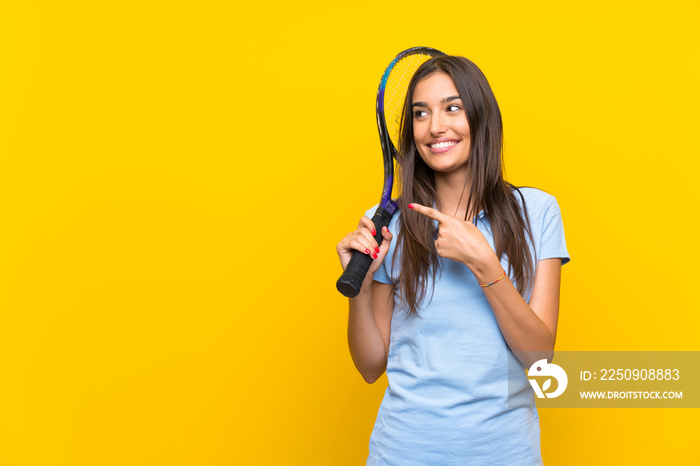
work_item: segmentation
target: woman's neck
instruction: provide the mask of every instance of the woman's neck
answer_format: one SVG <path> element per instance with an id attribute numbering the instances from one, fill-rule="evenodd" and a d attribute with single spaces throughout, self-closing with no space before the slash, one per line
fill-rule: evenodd
<path id="1" fill-rule="evenodd" d="M 435 186 L 437 198 L 442 213 L 460 219 L 465 219 L 470 188 L 467 173 L 447 173 L 449 174 L 435 172 Z"/>

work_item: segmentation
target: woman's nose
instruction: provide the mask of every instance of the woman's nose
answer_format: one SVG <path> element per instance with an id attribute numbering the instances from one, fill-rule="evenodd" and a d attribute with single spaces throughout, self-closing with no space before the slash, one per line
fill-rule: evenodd
<path id="1" fill-rule="evenodd" d="M 442 116 L 438 112 L 432 116 L 431 121 L 430 130 L 433 135 L 443 134 L 446 130 L 445 126 L 445 122 Z"/>

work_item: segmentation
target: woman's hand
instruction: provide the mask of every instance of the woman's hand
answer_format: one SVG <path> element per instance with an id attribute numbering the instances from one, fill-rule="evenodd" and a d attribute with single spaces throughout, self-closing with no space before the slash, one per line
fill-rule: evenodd
<path id="1" fill-rule="evenodd" d="M 393 236 L 385 226 L 382 230 L 383 241 L 380 247 L 372 234 L 376 233 L 375 226 L 369 217 L 363 216 L 357 229 L 344 237 L 338 244 L 336 248 L 343 269 L 344 271 L 354 251 L 359 251 L 364 254 L 368 255 L 374 259 L 368 271 L 368 276 L 373 276 L 387 253 Z"/>
<path id="2" fill-rule="evenodd" d="M 448 216 L 434 209 L 414 203 L 409 204 L 409 208 L 439 222 L 439 229 L 438 236 L 435 242 L 436 252 L 442 257 L 463 263 L 471 269 L 478 268 L 486 262 L 492 262 L 495 257 L 495 253 L 483 235 L 473 223 Z"/>

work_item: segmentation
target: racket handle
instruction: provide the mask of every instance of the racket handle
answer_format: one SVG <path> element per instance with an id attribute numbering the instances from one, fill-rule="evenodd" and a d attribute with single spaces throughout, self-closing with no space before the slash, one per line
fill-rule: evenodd
<path id="1" fill-rule="evenodd" d="M 345 296 L 351 298 L 357 296 L 361 289 L 362 284 L 373 260 L 370 255 L 355 250 L 345 270 L 337 282 L 336 286 L 339 292 Z M 388 227 L 393 214 L 381 207 L 378 207 L 372 219 L 377 233 L 374 237 L 378 244 L 381 245 L 383 239 L 382 232 L 383 227 Z"/>

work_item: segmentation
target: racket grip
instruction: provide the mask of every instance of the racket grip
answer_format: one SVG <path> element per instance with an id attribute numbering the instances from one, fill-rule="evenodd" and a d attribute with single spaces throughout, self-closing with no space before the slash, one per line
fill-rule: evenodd
<path id="1" fill-rule="evenodd" d="M 363 282 L 373 260 L 370 255 L 355 250 L 345 270 L 336 283 L 336 287 L 340 293 L 349 298 L 355 297 L 359 294 Z M 375 239 L 380 246 L 383 240 L 382 231 L 383 227 L 388 227 L 393 214 L 381 207 L 378 207 L 372 219 L 376 230 Z"/>

